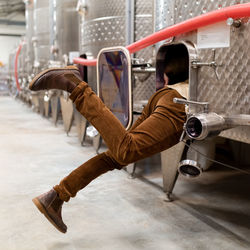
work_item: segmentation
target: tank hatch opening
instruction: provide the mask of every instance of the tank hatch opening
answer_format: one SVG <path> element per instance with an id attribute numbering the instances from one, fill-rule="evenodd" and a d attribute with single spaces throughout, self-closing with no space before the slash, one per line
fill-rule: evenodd
<path id="1" fill-rule="evenodd" d="M 189 52 L 186 43 L 179 43 L 177 44 L 166 44 L 160 47 L 157 54 L 156 59 L 156 90 L 160 89 L 167 85 L 170 87 L 175 84 L 189 80 L 189 68 L 190 62 Z"/>
<path id="2" fill-rule="evenodd" d="M 132 92 L 131 69 L 131 58 L 128 50 L 124 47 L 112 47 L 108 48 L 105 48 L 100 51 L 97 58 L 97 91 L 98 95 L 105 104 L 110 110 L 118 119 L 123 125 L 127 129 L 129 129 L 132 123 L 133 116 L 132 113 Z"/>

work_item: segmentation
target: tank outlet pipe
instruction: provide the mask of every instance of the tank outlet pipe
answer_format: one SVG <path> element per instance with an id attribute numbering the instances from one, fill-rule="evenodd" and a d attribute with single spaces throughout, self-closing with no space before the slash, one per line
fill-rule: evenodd
<path id="1" fill-rule="evenodd" d="M 198 140 L 202 140 L 208 137 L 214 136 L 219 134 L 222 130 L 226 129 L 225 119 L 221 116 L 215 113 L 198 113 L 200 114 L 193 115 L 188 118 L 184 126 L 184 128 L 187 134 L 190 138 Z"/>
<path id="2" fill-rule="evenodd" d="M 208 137 L 214 136 L 218 135 L 221 131 L 238 126 L 250 126 L 250 115 L 246 115 L 244 114 L 227 116 L 223 115 L 219 115 L 215 113 L 211 112 L 209 113 L 202 113 L 191 115 L 187 120 L 184 126 L 184 128 L 187 134 L 191 139 L 202 140 Z"/>
<path id="3" fill-rule="evenodd" d="M 199 165 L 197 161 L 188 159 L 185 159 L 180 162 L 178 166 L 178 172 L 182 175 L 188 178 L 193 178 L 198 177 L 202 174 L 203 170 L 201 166 Z"/>
<path id="4" fill-rule="evenodd" d="M 18 61 L 19 55 L 21 51 L 23 44 L 24 43 L 20 43 L 20 44 L 17 49 L 16 55 L 15 55 L 14 70 L 15 79 L 17 88 L 20 93 L 21 90 L 18 77 Z"/>
<path id="5" fill-rule="evenodd" d="M 184 176 L 190 178 L 194 178 L 199 176 L 212 165 L 213 160 L 215 156 L 215 144 L 214 139 L 209 138 L 205 140 L 201 141 L 196 140 L 192 142 L 187 142 L 186 144 L 186 148 L 184 149 L 186 158 L 181 160 L 178 165 L 178 172 Z"/>
<path id="6" fill-rule="evenodd" d="M 217 10 L 201 15 L 171 26 L 167 27 L 144 38 L 131 44 L 126 47 L 129 51 L 132 54 L 140 50 L 157 43 L 168 38 L 192 31 L 205 26 L 224 21 L 230 18 L 236 19 L 250 16 L 250 3 L 243 4 L 239 4 L 227 7 Z M 74 63 L 83 65 L 88 66 L 96 66 L 97 60 L 95 59 L 90 60 L 79 58 L 74 58 Z"/>

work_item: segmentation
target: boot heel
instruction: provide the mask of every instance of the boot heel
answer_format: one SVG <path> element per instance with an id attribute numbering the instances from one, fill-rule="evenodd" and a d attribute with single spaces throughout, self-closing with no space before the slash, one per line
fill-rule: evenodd
<path id="1" fill-rule="evenodd" d="M 42 214 L 45 214 L 46 212 L 45 208 L 43 206 L 37 198 L 33 198 L 32 201 L 38 209 Z"/>

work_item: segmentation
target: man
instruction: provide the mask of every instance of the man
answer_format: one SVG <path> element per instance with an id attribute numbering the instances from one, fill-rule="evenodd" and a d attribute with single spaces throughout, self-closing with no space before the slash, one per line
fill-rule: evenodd
<path id="1" fill-rule="evenodd" d="M 77 67 L 71 66 L 64 68 L 46 70 L 37 75 L 30 84 L 29 88 L 34 91 L 53 89 L 60 89 L 71 93 L 70 98 L 75 104 L 78 111 L 98 130 L 108 147 L 108 151 L 100 154 L 87 161 L 73 171 L 51 190 L 33 199 L 34 204 L 59 231 L 66 234 L 67 228 L 62 219 L 61 212 L 63 201 L 68 202 L 71 197 L 75 197 L 77 192 L 86 186 L 94 179 L 110 170 L 119 169 L 131 163 L 158 153 L 171 147 L 177 143 L 181 135 L 186 117 L 184 105 L 173 103 L 173 97 L 183 98 L 174 88 L 175 85 L 168 87 L 168 83 L 174 84 L 180 81 L 185 81 L 188 77 L 188 56 L 175 54 L 165 67 L 165 87 L 155 93 L 149 100 L 141 115 L 128 132 L 126 131 L 120 122 L 96 95 L 88 85 L 82 81 Z"/>

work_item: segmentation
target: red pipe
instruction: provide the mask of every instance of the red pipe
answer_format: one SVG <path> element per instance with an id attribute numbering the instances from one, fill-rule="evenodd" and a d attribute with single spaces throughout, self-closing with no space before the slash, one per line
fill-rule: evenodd
<path id="1" fill-rule="evenodd" d="M 87 66 L 96 66 L 97 60 L 95 59 L 90 60 L 81 58 L 74 58 L 73 60 L 75 64 L 79 64 Z"/>
<path id="2" fill-rule="evenodd" d="M 222 9 L 213 11 L 190 19 L 166 28 L 161 30 L 142 39 L 136 42 L 131 44 L 126 47 L 131 54 L 168 38 L 192 31 L 202 27 L 226 20 L 231 17 L 231 18 L 235 18 L 250 17 L 250 3 L 245 4 L 240 4 L 223 8 Z M 95 66 L 98 60 L 94 59 L 90 60 L 80 58 L 76 58 L 72 61 L 75 63 L 81 64 L 87 66 Z"/>
<path id="3" fill-rule="evenodd" d="M 23 45 L 22 43 L 21 43 L 18 48 L 15 56 L 15 63 L 14 67 L 15 73 L 14 71 L 15 75 L 16 85 L 19 92 L 21 90 L 18 78 L 18 58 Z"/>
<path id="4" fill-rule="evenodd" d="M 172 37 L 195 30 L 199 28 L 219 22 L 226 20 L 231 17 L 232 18 L 238 18 L 243 17 L 250 16 L 250 3 L 245 4 L 241 4 L 228 7 L 218 10 L 213 11 L 188 20 L 172 26 L 166 28 L 146 37 L 146 38 L 140 40 L 126 47 L 131 52 L 129 53 L 134 53 L 144 48 L 154 44 L 167 38 Z"/>

